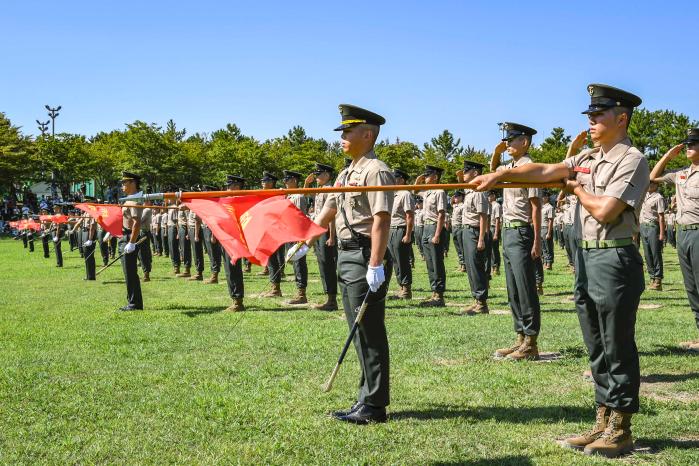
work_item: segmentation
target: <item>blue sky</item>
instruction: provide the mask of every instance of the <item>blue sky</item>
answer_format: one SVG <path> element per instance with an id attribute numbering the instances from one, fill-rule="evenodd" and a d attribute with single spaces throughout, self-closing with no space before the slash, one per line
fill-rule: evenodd
<path id="1" fill-rule="evenodd" d="M 337 104 L 345 102 L 367 107 L 387 117 L 381 136 L 423 143 L 447 127 L 466 144 L 491 150 L 499 136 L 497 121 L 516 121 L 539 129 L 537 144 L 556 126 L 562 126 L 571 134 L 587 127 L 582 111 L 588 103 L 587 83 L 605 82 L 638 93 L 648 109 L 672 109 L 699 120 L 699 96 L 696 35 L 699 1 L 651 2 L 508 1 L 296 2 L 61 1 L 10 0 L 3 2 L 0 29 L 3 33 L 0 109 L 31 135 L 37 133 L 35 119 L 47 119 L 43 104 L 63 105 L 56 130 L 89 134 L 119 128 L 137 119 L 164 125 L 170 117 L 190 132 L 210 132 L 234 121 L 245 133 L 261 139 L 283 135 L 295 124 L 302 125 L 312 137 L 338 138 L 332 130 L 339 119 Z"/>

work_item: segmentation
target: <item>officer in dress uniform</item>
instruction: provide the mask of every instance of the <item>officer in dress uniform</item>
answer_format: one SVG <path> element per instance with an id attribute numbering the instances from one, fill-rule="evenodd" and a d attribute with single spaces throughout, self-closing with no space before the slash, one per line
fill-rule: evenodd
<path id="1" fill-rule="evenodd" d="M 464 255 L 462 237 L 462 215 L 464 195 L 464 190 L 456 190 L 453 194 L 451 199 L 452 207 L 452 215 L 451 219 L 452 223 L 452 234 L 454 238 L 454 244 L 459 264 L 459 272 L 466 272 L 465 260 Z"/>
<path id="2" fill-rule="evenodd" d="M 464 192 L 464 199 L 462 213 L 462 240 L 467 272 L 472 296 L 475 302 L 462 312 L 467 315 L 488 314 L 489 310 L 487 303 L 489 286 L 488 279 L 488 272 L 486 264 L 486 239 L 489 228 L 488 221 L 488 210 L 489 206 L 486 194 L 468 188 Z M 483 165 L 474 161 L 465 160 L 462 171 L 456 173 L 462 183 L 469 183 L 476 176 L 482 174 Z"/>
<path id="3" fill-rule="evenodd" d="M 415 228 L 414 232 L 413 239 L 418 249 L 421 259 L 425 260 L 424 259 L 424 255 L 422 241 L 422 237 L 424 228 L 423 205 L 423 197 L 418 195 L 414 197 L 415 201 Z"/>
<path id="4" fill-rule="evenodd" d="M 41 234 L 42 245 L 43 251 L 43 258 L 50 258 L 49 241 L 49 236 L 48 232 L 50 227 L 50 220 L 45 220 L 40 222 Z M 44 216 L 48 216 L 48 210 L 43 207 L 40 211 L 40 215 Z"/>
<path id="5" fill-rule="evenodd" d="M 229 295 L 233 302 L 224 312 L 240 312 L 245 310 L 244 302 L 244 279 L 242 263 L 242 259 L 235 260 L 235 263 L 231 263 L 231 258 L 225 250 L 223 250 L 223 262 Z M 228 175 L 226 181 L 226 189 L 230 191 L 244 190 L 245 180 L 242 176 L 236 175 Z M 212 234 L 212 245 L 220 245 Z"/>
<path id="6" fill-rule="evenodd" d="M 550 201 L 550 193 L 546 190 L 544 190 L 542 198 L 542 225 L 541 229 L 542 251 L 542 256 L 544 269 L 548 270 L 552 270 L 555 256 L 554 247 L 554 240 L 553 236 L 554 230 L 554 209 Z"/>
<path id="7" fill-rule="evenodd" d="M 201 220 L 194 212 L 190 210 L 187 217 L 187 223 L 188 233 L 193 255 L 196 274 L 189 278 L 190 281 L 203 281 L 204 259 L 204 253 L 203 236 L 201 224 Z"/>
<path id="8" fill-rule="evenodd" d="M 206 284 L 217 284 L 221 266 L 222 249 L 220 244 L 212 232 L 209 226 L 204 222 L 202 222 L 202 232 L 205 248 L 209 259 L 211 276 L 203 282 Z M 240 187 L 244 185 L 244 178 L 233 175 L 227 175 L 226 187 L 237 182 L 239 182 Z M 203 188 L 206 191 L 215 191 L 219 189 L 209 185 L 204 185 Z"/>
<path id="9" fill-rule="evenodd" d="M 307 260 L 305 254 L 301 257 L 292 261 L 297 289 L 297 295 L 285 302 L 286 304 L 295 305 L 304 304 L 308 303 L 306 292 L 308 280 L 308 273 Z M 288 170 L 283 170 L 283 181 L 287 189 L 294 189 L 299 187 L 299 182 L 303 179 L 303 175 L 297 172 Z M 305 194 L 291 194 L 286 197 L 302 212 L 308 216 L 308 200 Z M 282 263 L 284 263 L 286 254 L 289 250 L 296 246 L 296 243 L 292 242 L 286 244 L 283 250 Z"/>
<path id="10" fill-rule="evenodd" d="M 687 138 L 681 144 L 674 147 L 667 152 L 655 166 L 650 176 L 653 182 L 674 184 L 676 189 L 675 202 L 677 211 L 675 219 L 676 245 L 679 262 L 690 307 L 693 312 L 697 329 L 699 329 L 699 276 L 698 272 L 699 256 L 699 128 L 694 128 L 689 130 Z M 663 174 L 668 163 L 679 155 L 685 147 L 689 166 L 669 173 Z M 699 354 L 699 337 L 691 340 L 679 343 L 682 348 Z"/>
<path id="11" fill-rule="evenodd" d="M 502 206 L 497 200 L 497 191 L 490 191 L 488 195 L 488 199 L 490 207 L 489 215 L 490 223 L 490 254 L 488 255 L 490 259 L 489 265 L 487 268 L 491 275 L 499 275 L 500 273 L 501 258 L 500 251 L 500 243 L 502 227 Z"/>
<path id="12" fill-rule="evenodd" d="M 589 432 L 565 441 L 566 446 L 609 457 L 615 457 L 633 451 L 633 442 L 630 428 L 632 415 L 639 410 L 640 369 L 635 337 L 636 314 L 644 286 L 642 259 L 631 238 L 638 230 L 638 216 L 649 182 L 648 160 L 631 143 L 626 133 L 633 109 L 641 104 L 641 99 L 625 91 L 605 85 L 593 84 L 587 87 L 591 97 L 589 108 L 584 113 L 588 115 L 591 138 L 599 144 L 598 151 L 584 151 L 557 164 L 529 164 L 482 177 L 478 181 L 482 190 L 495 181 L 532 182 L 549 182 L 569 178 L 567 189 L 579 198 L 575 219 L 576 234 L 580 237 L 576 261 L 575 300 L 584 340 L 589 352 L 592 374 L 595 382 L 596 422 Z"/>
<path id="13" fill-rule="evenodd" d="M 105 266 L 109 263 L 109 242 L 110 236 L 107 236 L 108 232 L 100 225 L 98 223 L 97 228 L 97 241 L 100 252 L 100 255 L 102 259 L 102 265 Z"/>
<path id="14" fill-rule="evenodd" d="M 54 247 L 54 251 L 56 259 L 56 267 L 63 267 L 62 244 L 63 236 L 66 230 L 65 225 L 54 222 L 51 230 Z M 63 215 L 62 207 L 55 203 L 53 207 L 54 211 L 54 215 Z"/>
<path id="15" fill-rule="evenodd" d="M 162 252 L 165 257 L 170 257 L 170 250 L 168 233 L 168 217 L 169 209 L 162 209 L 160 216 L 160 224 L 159 229 Z M 163 206 L 167 206 L 167 202 L 163 202 Z"/>
<path id="16" fill-rule="evenodd" d="M 83 246 L 85 267 L 86 275 L 84 279 L 91 281 L 96 280 L 96 267 L 94 254 L 96 251 L 96 246 L 95 241 L 97 237 L 97 223 L 90 215 L 86 213 L 84 214 L 83 229 L 81 238 L 81 242 Z M 86 197 L 86 201 L 90 201 L 92 200 Z"/>
<path id="17" fill-rule="evenodd" d="M 392 298 L 408 300 L 412 298 L 412 269 L 410 263 L 410 251 L 412 247 L 412 234 L 414 226 L 414 217 L 415 205 L 412 193 L 406 190 L 399 190 L 394 193 L 393 207 L 391 213 L 390 234 L 388 247 L 392 259 L 394 270 L 399 287 L 398 293 Z M 393 169 L 393 175 L 397 185 L 405 185 L 410 178 L 408 173 L 400 169 Z"/>
<path id="18" fill-rule="evenodd" d="M 180 275 L 181 259 L 179 245 L 179 233 L 178 222 L 179 210 L 176 208 L 167 209 L 167 227 L 168 241 L 170 253 L 170 257 L 173 267 L 173 273 L 176 277 Z M 166 201 L 166 205 L 169 205 L 173 207 L 177 207 L 177 201 Z"/>
<path id="19" fill-rule="evenodd" d="M 313 306 L 316 310 L 333 311 L 338 310 L 337 299 L 337 245 L 335 225 L 333 219 L 328 226 L 328 231 L 319 237 L 317 242 L 313 243 L 324 293 L 326 294 L 326 302 L 322 304 L 317 304 Z M 320 163 L 316 163 L 315 171 L 306 178 L 304 187 L 308 187 L 315 181 L 319 187 L 330 187 L 332 183 L 332 179 L 334 171 L 333 167 Z M 318 217 L 324 206 L 330 194 L 326 193 L 319 193 L 315 195 L 314 206 L 314 219 Z"/>
<path id="20" fill-rule="evenodd" d="M 151 208 L 145 208 L 140 211 L 141 219 L 141 236 L 145 236 L 146 239 L 139 245 L 139 249 L 138 256 L 141 263 L 143 274 L 143 282 L 150 282 L 150 273 L 152 269 L 152 257 L 151 244 L 152 234 L 150 228 L 151 228 L 153 212 Z M 143 205 L 152 205 L 152 201 L 146 201 Z"/>
<path id="21" fill-rule="evenodd" d="M 368 306 L 354 339 L 354 343 L 360 363 L 361 373 L 357 401 L 349 410 L 336 412 L 331 415 L 338 420 L 358 424 L 386 421 L 386 407 L 389 403 L 389 350 L 385 324 L 385 299 L 388 281 L 386 275 L 391 265 L 384 262 L 389 235 L 393 196 L 393 192 L 355 192 L 331 194 L 315 222 L 324 227 L 335 219 L 339 244 L 338 271 L 344 309 L 347 323 L 351 327 L 355 319 L 355 312 L 366 297 Z M 385 122 L 384 118 L 372 112 L 350 105 L 340 105 L 343 122 L 336 130 L 342 131 L 342 147 L 344 152 L 352 157 L 352 163 L 338 175 L 338 184 L 345 186 L 393 185 L 394 181 L 393 175 L 385 163 L 377 159 L 373 147 L 379 133 L 379 127 Z"/>
<path id="22" fill-rule="evenodd" d="M 140 281 L 138 275 L 138 252 L 140 245 L 137 244 L 141 236 L 140 228 L 141 226 L 141 215 L 138 208 L 129 207 L 137 204 L 133 201 L 126 201 L 123 205 L 122 212 L 123 218 L 122 237 L 119 244 L 120 250 L 123 254 L 121 258 L 122 268 L 124 273 L 127 291 L 127 305 L 121 308 L 122 311 L 138 310 L 143 309 L 143 301 L 141 291 Z M 122 173 L 122 189 L 127 196 L 137 193 L 140 187 L 140 176 L 126 171 Z"/>
<path id="23" fill-rule="evenodd" d="M 423 192 L 423 219 L 424 225 L 423 229 L 422 244 L 432 292 L 432 296 L 419 304 L 423 307 L 445 307 L 444 292 L 446 288 L 446 273 L 444 263 L 444 251 L 445 239 L 447 232 L 445 228 L 446 224 L 446 214 L 448 207 L 448 198 L 446 192 L 440 189 L 431 189 Z M 427 165 L 424 174 L 417 177 L 414 184 L 434 184 L 439 182 L 444 169 L 438 167 Z"/>
<path id="24" fill-rule="evenodd" d="M 663 258 L 662 253 L 663 243 L 665 239 L 665 200 L 660 193 L 657 192 L 658 187 L 657 183 L 651 182 L 649 188 L 642 205 L 640 216 L 640 236 L 643 246 L 646 268 L 650 278 L 649 289 L 662 291 L 663 267 Z"/>
<path id="25" fill-rule="evenodd" d="M 515 342 L 512 346 L 496 350 L 495 356 L 499 358 L 505 357 L 516 360 L 538 359 L 538 348 L 537 341 L 540 330 L 541 312 L 537 289 L 537 260 L 541 254 L 540 228 L 541 220 L 540 189 L 525 189 L 505 188 L 503 192 L 503 258 L 505 265 L 507 291 L 517 337 Z M 521 124 L 507 122 L 503 124 L 504 137 L 495 149 L 491 162 L 491 171 L 506 173 L 510 170 L 531 163 L 528 151 L 531 145 L 531 138 L 537 131 Z M 506 149 L 513 159 L 505 165 L 500 166 L 501 155 Z"/>

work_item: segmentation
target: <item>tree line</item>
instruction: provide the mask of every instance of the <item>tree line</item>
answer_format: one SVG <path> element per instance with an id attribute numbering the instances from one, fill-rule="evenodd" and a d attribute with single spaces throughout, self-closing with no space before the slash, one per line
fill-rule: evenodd
<path id="1" fill-rule="evenodd" d="M 341 169 L 344 161 L 339 143 L 309 137 L 301 126 L 292 127 L 285 136 L 261 141 L 243 133 L 233 122 L 209 134 L 197 133 L 189 135 L 171 120 L 164 126 L 138 121 L 128 124 L 123 129 L 99 133 L 91 137 L 70 133 L 33 137 L 25 134 L 0 111 L 0 194 L 13 197 L 29 184 L 41 181 L 50 182 L 52 172 L 64 198 L 68 197 L 70 186 L 74 183 L 94 179 L 96 196 L 104 198 L 107 190 L 117 184 L 121 170 L 134 170 L 143 176 L 145 186 L 155 191 L 178 188 L 187 190 L 194 186 L 203 184 L 221 186 L 227 174 L 240 174 L 256 186 L 262 170 L 280 173 L 283 168 L 309 174 L 317 161 Z M 455 182 L 455 173 L 466 159 L 488 164 L 491 151 L 464 144 L 447 129 L 421 146 L 411 142 L 382 140 L 376 146 L 377 156 L 391 167 L 404 169 L 414 176 L 422 172 L 425 163 L 445 168 L 444 182 Z M 668 110 L 637 109 L 634 113 L 629 131 L 633 143 L 647 156 L 652 164 L 669 149 L 684 138 L 688 129 L 698 125 L 687 116 Z M 535 162 L 557 162 L 564 158 L 571 136 L 562 128 L 556 126 L 540 145 L 532 147 L 530 154 Z M 680 158 L 671 161 L 670 169 L 678 168 L 687 162 Z"/>

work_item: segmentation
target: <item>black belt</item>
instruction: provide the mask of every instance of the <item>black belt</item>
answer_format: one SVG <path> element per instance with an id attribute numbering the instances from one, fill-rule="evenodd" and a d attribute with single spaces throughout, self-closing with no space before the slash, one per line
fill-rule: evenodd
<path id="1" fill-rule="evenodd" d="M 339 239 L 338 246 L 340 250 L 357 250 L 371 246 L 371 239 L 365 236 L 360 236 L 358 239 L 340 240 Z"/>
<path id="2" fill-rule="evenodd" d="M 407 227 L 407 225 L 402 225 L 398 226 L 391 226 L 390 229 L 406 229 Z"/>
<path id="3" fill-rule="evenodd" d="M 475 230 L 479 231 L 480 230 L 480 226 L 464 225 L 462 225 L 463 227 L 468 229 Z"/>

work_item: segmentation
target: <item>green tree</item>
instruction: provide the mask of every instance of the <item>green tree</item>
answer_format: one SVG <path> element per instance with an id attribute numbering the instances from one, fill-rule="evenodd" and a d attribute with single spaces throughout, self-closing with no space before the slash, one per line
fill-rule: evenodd
<path id="1" fill-rule="evenodd" d="M 0 112 L 0 191 L 7 193 L 16 200 L 16 190 L 25 181 L 38 175 L 39 167 L 36 158 L 32 157 L 35 151 L 35 148 L 30 138 L 22 134 L 20 127 L 14 126 L 4 113 Z"/>
<path id="2" fill-rule="evenodd" d="M 543 142 L 540 146 L 535 146 L 530 149 L 530 155 L 533 161 L 541 163 L 559 163 L 564 159 L 567 152 L 567 149 L 571 141 L 571 136 L 565 134 L 565 130 L 560 127 L 555 127 L 547 138 Z"/>

